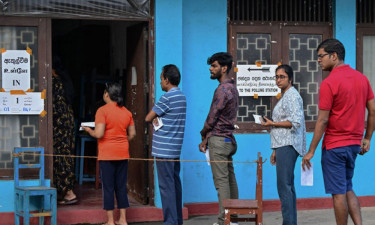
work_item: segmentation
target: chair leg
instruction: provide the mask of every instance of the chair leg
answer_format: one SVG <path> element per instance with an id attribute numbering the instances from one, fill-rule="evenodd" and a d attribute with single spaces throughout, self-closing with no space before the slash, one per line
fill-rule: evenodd
<path id="1" fill-rule="evenodd" d="M 23 220 L 23 225 L 30 225 L 30 217 L 31 219 L 30 214 L 29 212 L 27 215 L 24 215 Z"/>
<path id="2" fill-rule="evenodd" d="M 29 203 L 30 197 L 28 193 L 25 193 L 24 196 L 24 206 L 23 204 L 24 215 L 23 224 L 25 225 L 29 225 L 30 216 L 30 212 Z"/>
<path id="3" fill-rule="evenodd" d="M 19 202 L 20 197 L 18 193 L 16 193 L 15 196 L 15 204 L 14 215 L 15 225 L 19 225 L 20 221 L 19 223 L 19 215 L 18 217 L 17 213 L 19 210 L 20 205 Z"/>
<path id="4" fill-rule="evenodd" d="M 16 214 L 16 211 L 15 213 L 15 225 L 20 225 L 20 216 Z"/>
<path id="5" fill-rule="evenodd" d="M 46 209 L 48 209 L 48 203 L 49 205 L 48 201 L 50 197 L 50 196 L 43 195 L 41 196 L 42 200 L 42 208 L 38 210 L 40 211 L 38 212 L 42 212 L 41 213 Z M 44 223 L 44 216 L 40 216 L 39 219 L 39 225 L 43 225 Z"/>
<path id="6" fill-rule="evenodd" d="M 39 225 L 43 225 L 44 223 L 44 219 L 45 217 L 44 216 L 40 216 L 39 219 Z"/>
<path id="7" fill-rule="evenodd" d="M 224 224 L 226 225 L 230 225 L 230 221 L 231 217 L 230 211 L 227 209 L 225 209 L 225 219 Z"/>
<path id="8" fill-rule="evenodd" d="M 79 181 L 79 177 L 80 165 L 80 158 L 78 157 L 75 160 L 75 180 L 78 181 Z M 76 156 L 81 156 L 80 155 L 80 141 L 76 141 Z M 76 139 L 78 136 L 77 134 Z"/>
<path id="9" fill-rule="evenodd" d="M 19 217 L 16 213 L 15 211 L 15 225 L 19 225 L 20 224 Z"/>
<path id="10" fill-rule="evenodd" d="M 258 213 L 256 216 L 256 225 L 262 225 L 263 223 L 262 213 Z"/>
<path id="11" fill-rule="evenodd" d="M 51 197 L 51 203 L 50 201 L 51 209 L 51 214 L 52 212 L 51 221 L 51 225 L 57 225 L 57 196 L 56 192 L 54 192 Z"/>
<path id="12" fill-rule="evenodd" d="M 79 177 L 79 185 L 82 185 L 83 179 L 83 171 L 84 163 L 84 159 L 83 157 L 85 153 L 84 154 L 85 148 L 85 143 L 84 139 L 81 138 L 81 144 L 80 157 L 81 155 L 80 162 L 80 166 L 79 170 L 80 168 Z"/>
<path id="13" fill-rule="evenodd" d="M 99 187 L 100 180 L 99 173 L 99 161 L 97 158 L 96 163 L 96 167 L 95 182 L 95 188 L 98 189 Z"/>

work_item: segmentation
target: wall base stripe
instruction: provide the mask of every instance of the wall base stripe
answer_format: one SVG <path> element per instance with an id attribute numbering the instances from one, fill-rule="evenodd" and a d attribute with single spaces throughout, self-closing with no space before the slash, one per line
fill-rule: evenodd
<path id="1" fill-rule="evenodd" d="M 328 209 L 333 208 L 332 199 L 328 197 L 329 198 L 309 198 L 297 199 L 297 210 L 309 210 L 324 209 Z M 183 205 L 188 208 L 189 216 L 202 215 L 213 215 L 218 214 L 219 210 L 218 202 L 210 202 L 206 203 L 190 203 Z M 264 200 L 263 203 L 264 212 L 279 211 L 281 210 L 281 204 L 279 200 Z M 360 202 L 361 207 L 375 207 L 375 196 L 359 196 L 358 198 Z"/>

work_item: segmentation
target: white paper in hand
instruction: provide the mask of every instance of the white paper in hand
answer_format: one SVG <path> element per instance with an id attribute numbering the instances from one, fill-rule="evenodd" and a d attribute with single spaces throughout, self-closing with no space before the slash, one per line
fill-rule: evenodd
<path id="1" fill-rule="evenodd" d="M 253 115 L 255 122 L 255 123 L 260 124 L 261 124 L 262 121 L 263 123 L 263 119 L 261 115 L 257 115 L 253 114 Z"/>
<path id="2" fill-rule="evenodd" d="M 82 122 L 80 126 L 80 130 L 79 128 L 80 131 L 85 130 L 81 127 L 88 127 L 95 128 L 95 122 Z"/>
<path id="3" fill-rule="evenodd" d="M 303 170 L 302 163 L 301 164 L 301 186 L 313 186 L 313 163 L 311 162 L 310 161 L 311 165 L 310 169 L 307 169 L 306 165 L 305 167 L 305 171 Z"/>
<path id="4" fill-rule="evenodd" d="M 208 164 L 210 167 L 210 161 L 209 150 L 210 149 L 206 148 L 205 156 Z"/>
<path id="5" fill-rule="evenodd" d="M 154 130 L 156 131 L 160 129 L 163 125 L 162 119 L 160 117 L 156 117 L 155 119 L 156 121 L 157 122 L 153 121 Z"/>

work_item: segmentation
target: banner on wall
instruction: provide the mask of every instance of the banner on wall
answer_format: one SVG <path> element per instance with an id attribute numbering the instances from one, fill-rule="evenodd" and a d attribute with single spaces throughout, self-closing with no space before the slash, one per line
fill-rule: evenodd
<path id="1" fill-rule="evenodd" d="M 30 53 L 26 50 L 3 50 L 1 59 L 2 71 L 2 87 L 5 91 L 16 90 L 20 90 L 27 91 L 30 87 Z"/>
<path id="2" fill-rule="evenodd" d="M 275 70 L 277 67 L 277 65 L 260 65 L 262 66 L 254 65 L 237 65 L 238 70 L 237 75 L 237 81 L 236 83 L 239 94 L 239 96 L 253 96 L 256 94 L 259 96 L 275 96 L 282 91 L 277 87 L 275 79 Z"/>

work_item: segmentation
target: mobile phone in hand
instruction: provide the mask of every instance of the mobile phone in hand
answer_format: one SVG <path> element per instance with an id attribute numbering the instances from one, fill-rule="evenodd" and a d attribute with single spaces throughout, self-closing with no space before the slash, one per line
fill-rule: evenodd
<path id="1" fill-rule="evenodd" d="M 272 118 L 269 118 L 264 115 L 262 117 L 265 121 L 265 117 L 266 118 L 271 121 L 273 122 Z"/>

